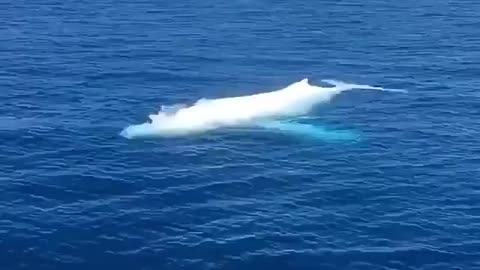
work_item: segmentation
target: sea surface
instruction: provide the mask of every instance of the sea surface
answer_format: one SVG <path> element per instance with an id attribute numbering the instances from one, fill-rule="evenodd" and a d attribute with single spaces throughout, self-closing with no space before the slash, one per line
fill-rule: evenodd
<path id="1" fill-rule="evenodd" d="M 423 0 L 391 1 L 369 0 L 277 1 L 261 0 L 205 1 L 20 0 L 0 1 L 0 270 L 35 269 L 127 269 L 131 270 L 210 269 L 369 269 L 480 269 L 480 0 Z M 259 129 L 225 128 L 181 137 L 129 139 L 119 136 L 124 127 L 148 121 L 148 115 L 157 113 L 162 105 L 191 104 L 202 98 L 216 98 L 255 94 L 281 88 L 305 78 L 318 85 L 324 78 L 409 91 L 402 93 L 358 90 L 341 93 L 328 102 L 320 104 L 300 120 L 324 129 L 329 136 L 312 137 L 305 134 Z M 335 129 L 358 134 L 357 140 L 331 140 Z"/>

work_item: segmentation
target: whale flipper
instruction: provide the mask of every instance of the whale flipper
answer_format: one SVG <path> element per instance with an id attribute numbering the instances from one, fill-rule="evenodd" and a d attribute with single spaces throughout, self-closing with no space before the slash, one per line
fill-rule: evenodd
<path id="1" fill-rule="evenodd" d="M 258 127 L 270 130 L 277 131 L 290 134 L 291 135 L 298 135 L 321 140 L 332 142 L 337 141 L 337 142 L 344 141 L 357 141 L 359 138 L 359 136 L 353 132 L 344 130 L 338 130 L 330 128 L 320 125 L 316 125 L 304 123 L 300 123 L 295 121 L 275 120 L 265 121 L 257 123 Z"/>

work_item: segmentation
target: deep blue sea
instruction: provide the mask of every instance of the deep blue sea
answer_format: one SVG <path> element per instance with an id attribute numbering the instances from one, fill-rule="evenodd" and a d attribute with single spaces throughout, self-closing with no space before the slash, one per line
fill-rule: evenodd
<path id="1" fill-rule="evenodd" d="M 391 1 L 369 0 L 277 1 L 261 0 L 205 1 L 20 0 L 0 1 L 0 270 L 89 269 L 167 270 L 174 269 L 264 270 L 275 269 L 436 269 L 480 269 L 480 91 L 480 2 L 476 0 L 423 0 Z M 324 78 L 409 91 L 400 93 L 363 90 L 343 92 L 327 103 L 318 104 L 302 121 L 326 130 L 325 137 L 253 128 L 224 129 L 170 138 L 127 139 L 119 135 L 125 127 L 148 121 L 148 115 L 157 113 L 162 105 L 191 104 L 202 98 L 211 99 L 255 94 L 281 88 L 305 78 L 318 85 Z M 336 129 L 358 134 L 359 139 L 338 141 L 333 138 Z"/>

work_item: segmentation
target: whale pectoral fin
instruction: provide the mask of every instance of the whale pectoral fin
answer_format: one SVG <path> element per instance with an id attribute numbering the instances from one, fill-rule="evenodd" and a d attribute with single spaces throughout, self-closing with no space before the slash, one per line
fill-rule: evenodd
<path id="1" fill-rule="evenodd" d="M 338 130 L 319 125 L 315 125 L 303 123 L 292 121 L 287 121 L 274 120 L 270 121 L 265 121 L 257 123 L 257 126 L 266 129 L 284 133 L 287 133 L 291 135 L 299 135 L 330 142 L 351 141 L 356 141 L 359 139 L 358 135 L 353 132 L 344 130 Z"/>

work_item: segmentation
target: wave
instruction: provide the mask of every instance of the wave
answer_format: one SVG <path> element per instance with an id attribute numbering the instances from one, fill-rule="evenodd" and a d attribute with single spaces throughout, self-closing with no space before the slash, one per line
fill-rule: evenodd
<path id="1" fill-rule="evenodd" d="M 342 92 L 354 89 L 366 89 L 383 91 L 402 92 L 407 91 L 396 89 L 388 89 L 366 85 L 351 84 L 334 80 L 323 80 L 323 82 L 333 85 L 330 87 L 323 87 L 311 85 L 307 78 L 289 85 L 285 88 L 274 91 L 251 95 L 216 99 L 201 99 L 190 106 L 179 104 L 168 106 L 163 106 L 158 113 L 149 116 L 151 122 L 142 124 L 128 126 L 119 134 L 126 138 L 150 137 L 154 136 L 169 137 L 181 136 L 205 132 L 224 127 L 241 126 L 254 126 L 262 123 L 264 128 L 269 126 L 275 129 L 295 129 L 295 125 L 281 124 L 277 122 L 268 122 L 286 118 L 305 115 L 317 104 L 330 101 L 333 97 Z"/>

